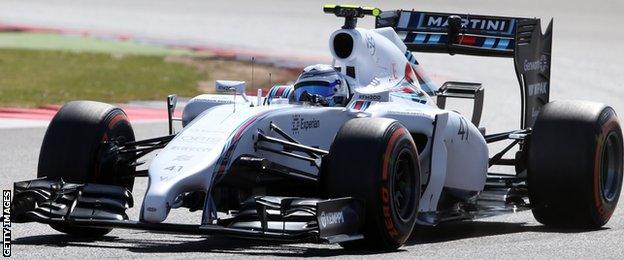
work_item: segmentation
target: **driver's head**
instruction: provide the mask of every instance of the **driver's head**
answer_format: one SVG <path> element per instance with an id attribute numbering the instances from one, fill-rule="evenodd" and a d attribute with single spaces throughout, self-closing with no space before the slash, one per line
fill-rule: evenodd
<path id="1" fill-rule="evenodd" d="M 305 68 L 294 85 L 294 95 L 295 101 L 306 101 L 328 106 L 345 106 L 348 100 L 349 95 L 349 91 L 347 83 L 343 75 L 337 71 L 332 66 L 324 64 L 317 64 Z"/>

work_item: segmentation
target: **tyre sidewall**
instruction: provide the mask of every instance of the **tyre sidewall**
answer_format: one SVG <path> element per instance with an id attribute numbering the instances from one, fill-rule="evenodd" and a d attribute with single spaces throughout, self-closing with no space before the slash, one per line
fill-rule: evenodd
<path id="1" fill-rule="evenodd" d="M 119 163 L 120 156 L 116 155 L 110 158 L 105 159 L 105 154 L 107 151 L 107 147 L 103 144 L 106 142 L 117 141 L 115 142 L 123 143 L 135 141 L 133 130 L 125 113 L 120 109 L 116 107 L 108 116 L 106 120 L 104 120 L 104 133 L 100 145 L 95 146 L 95 150 L 93 152 L 95 156 L 94 173 L 92 178 L 95 183 L 117 185 L 123 186 L 127 188 L 131 191 L 133 187 L 134 178 L 130 178 L 126 180 L 120 180 L 120 176 L 131 176 L 135 171 L 135 167 L 123 163 Z"/>
<path id="2" fill-rule="evenodd" d="M 602 194 L 602 190 L 601 169 L 604 155 L 603 152 L 603 146 L 610 135 L 615 134 L 618 141 L 616 145 L 620 155 L 622 154 L 622 134 L 617 118 L 613 109 L 609 107 L 602 111 L 597 124 L 596 144 L 594 150 L 594 167 L 591 183 L 593 184 L 591 191 L 593 196 L 589 205 L 595 209 L 591 211 L 594 222 L 603 225 L 607 223 L 614 211 L 618 201 L 622 184 L 622 164 L 621 159 L 618 165 L 618 172 L 620 173 L 617 177 L 618 187 L 616 189 L 615 196 L 611 201 L 607 201 Z"/>
<path id="3" fill-rule="evenodd" d="M 375 207 L 379 211 L 376 215 L 382 216 L 383 220 L 379 222 L 385 230 L 384 234 L 387 235 L 389 240 L 395 241 L 399 244 L 403 244 L 408 238 L 415 224 L 417 214 L 415 212 L 406 219 L 402 219 L 399 215 L 395 205 L 392 201 L 393 187 L 394 177 L 396 164 L 394 163 L 402 152 L 407 152 L 412 155 L 414 170 L 418 166 L 417 152 L 415 149 L 415 145 L 407 130 L 399 124 L 395 122 L 386 134 L 387 143 L 383 149 L 380 168 L 382 173 L 379 177 L 378 181 L 379 185 L 379 205 L 382 207 Z M 413 202 L 413 212 L 418 210 L 418 200 L 420 193 L 420 178 L 415 178 L 415 186 L 414 194 L 416 195 Z"/>

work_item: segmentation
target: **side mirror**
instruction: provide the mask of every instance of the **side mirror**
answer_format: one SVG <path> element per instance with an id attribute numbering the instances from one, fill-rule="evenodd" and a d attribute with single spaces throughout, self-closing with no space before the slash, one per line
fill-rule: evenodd
<path id="1" fill-rule="evenodd" d="M 249 102 L 245 93 L 246 87 L 245 81 L 239 81 L 221 80 L 217 80 L 215 86 L 217 92 L 220 93 L 229 93 L 240 94 L 246 102 Z"/>
<path id="2" fill-rule="evenodd" d="M 238 94 L 244 94 L 246 89 L 246 86 L 245 81 L 239 81 L 221 80 L 217 80 L 215 86 L 217 92 L 220 93 L 231 93 L 235 92 Z"/>

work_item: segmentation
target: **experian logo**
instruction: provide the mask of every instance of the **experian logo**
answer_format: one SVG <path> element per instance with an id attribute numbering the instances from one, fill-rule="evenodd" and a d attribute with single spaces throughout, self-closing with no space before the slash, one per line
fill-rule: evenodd
<path id="1" fill-rule="evenodd" d="M 344 223 L 344 217 L 342 212 L 326 212 L 322 211 L 320 217 L 321 226 L 324 228 L 329 225 L 332 225 Z"/>

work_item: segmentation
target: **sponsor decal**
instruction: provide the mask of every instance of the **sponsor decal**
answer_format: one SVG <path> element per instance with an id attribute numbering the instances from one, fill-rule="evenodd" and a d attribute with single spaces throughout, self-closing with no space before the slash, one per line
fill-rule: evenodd
<path id="1" fill-rule="evenodd" d="M 169 149 L 179 151 L 199 152 L 208 152 L 212 149 L 211 148 L 199 147 L 197 147 L 179 146 L 173 146 Z"/>
<path id="2" fill-rule="evenodd" d="M 395 226 L 392 216 L 391 211 L 391 201 L 389 188 L 390 184 L 390 179 L 388 173 L 391 167 L 393 158 L 392 157 L 392 151 L 394 147 L 395 142 L 402 136 L 407 134 L 404 128 L 398 128 L 392 134 L 388 143 L 384 154 L 382 163 L 383 163 L 381 183 L 381 190 L 382 206 L 384 221 L 384 225 L 389 236 L 395 238 L 399 235 L 398 231 Z"/>
<path id="3" fill-rule="evenodd" d="M 412 111 L 408 110 L 404 111 L 393 110 L 389 110 L 387 114 L 396 115 L 415 116 L 416 117 L 424 117 L 431 118 L 431 116 L 425 113 L 417 111 Z"/>
<path id="4" fill-rule="evenodd" d="M 548 92 L 548 82 L 537 82 L 539 83 L 529 84 L 528 87 L 528 94 L 529 96 L 547 94 Z"/>
<path id="5" fill-rule="evenodd" d="M 223 84 L 216 84 L 216 90 L 217 92 L 226 93 L 232 93 L 236 91 L 236 88 L 234 87 Z"/>
<path id="6" fill-rule="evenodd" d="M 291 121 L 292 126 L 291 131 L 292 129 L 293 133 L 298 134 L 301 130 L 306 131 L 310 129 L 315 129 L 320 127 L 320 120 L 314 118 L 310 119 L 306 119 L 300 115 L 293 115 L 292 118 L 292 123 Z"/>
<path id="7" fill-rule="evenodd" d="M 11 222 L 10 218 L 11 212 L 11 190 L 3 190 L 3 212 L 2 216 L 3 236 L 3 244 L 2 251 L 4 257 L 11 257 Z"/>
<path id="8" fill-rule="evenodd" d="M 379 101 L 383 98 L 379 95 L 371 94 L 360 94 L 358 97 L 358 99 L 362 100 Z"/>
<path id="9" fill-rule="evenodd" d="M 190 128 L 185 130 L 185 131 L 191 132 L 208 133 L 216 135 L 219 134 L 226 134 L 226 132 L 212 130 L 210 129 L 194 128 Z"/>
<path id="10" fill-rule="evenodd" d="M 548 68 L 548 57 L 545 55 L 541 55 L 540 59 L 535 61 L 531 61 L 525 60 L 524 63 L 523 67 L 525 72 L 531 71 L 535 71 L 539 70 L 540 74 L 541 73 L 545 72 Z"/>
<path id="11" fill-rule="evenodd" d="M 222 137 L 208 136 L 191 136 L 187 135 L 185 136 L 181 136 L 180 139 L 181 141 L 194 143 L 209 144 L 213 144 L 218 142 L 222 140 L 223 139 Z"/>
<path id="12" fill-rule="evenodd" d="M 316 119 L 312 119 L 312 120 L 305 121 L 307 120 L 301 120 L 301 128 L 299 129 L 306 130 L 312 128 L 318 128 L 320 125 L 320 121 Z"/>
<path id="13" fill-rule="evenodd" d="M 492 31 L 506 32 L 510 31 L 511 27 L 510 28 L 511 23 L 509 19 L 503 19 L 480 17 L 461 17 L 461 24 L 462 28 Z M 424 14 L 424 17 L 422 26 L 433 28 L 448 28 L 448 16 L 444 15 L 428 14 Z"/>
<path id="14" fill-rule="evenodd" d="M 341 224 L 345 222 L 343 214 L 343 212 L 328 212 L 322 211 L 320 215 L 320 219 L 321 225 L 323 228 L 334 225 Z"/>
<path id="15" fill-rule="evenodd" d="M 383 211 L 384 219 L 384 224 L 389 235 L 394 238 L 394 237 L 398 236 L 398 232 L 395 226 L 394 227 L 394 222 L 391 215 L 390 202 L 390 198 L 389 191 L 387 187 L 383 186 L 381 190 L 382 192 Z"/>
<path id="16" fill-rule="evenodd" d="M 170 166 L 163 169 L 170 172 L 180 172 L 183 168 L 183 166 L 177 165 L 172 165 L 174 166 Z"/>
<path id="17" fill-rule="evenodd" d="M 366 44 L 369 51 L 369 53 L 372 57 L 374 55 L 376 50 L 375 46 L 375 42 L 374 39 L 370 33 L 367 33 L 365 39 L 366 37 Z"/>
<path id="18" fill-rule="evenodd" d="M 189 155 L 180 155 L 176 156 L 173 160 L 174 161 L 187 161 L 193 158 L 193 156 Z"/>
<path id="19" fill-rule="evenodd" d="M 235 103 L 231 100 L 219 99 L 207 99 L 208 102 L 218 103 L 222 104 L 226 104 Z"/>

